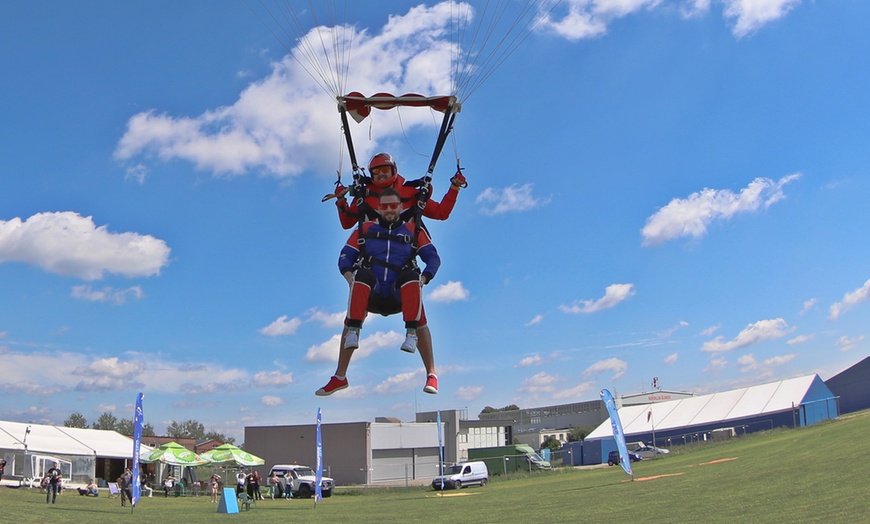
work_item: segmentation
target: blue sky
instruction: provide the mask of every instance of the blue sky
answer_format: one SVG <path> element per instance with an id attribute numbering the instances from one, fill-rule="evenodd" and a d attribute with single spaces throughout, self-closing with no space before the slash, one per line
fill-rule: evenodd
<path id="1" fill-rule="evenodd" d="M 620 395 L 648 390 L 654 376 L 665 389 L 705 393 L 814 373 L 825 379 L 867 356 L 870 285 L 867 196 L 870 192 L 870 77 L 863 58 L 870 55 L 867 2 L 815 2 L 792 0 L 574 0 L 563 2 L 467 100 L 434 177 L 436 198 L 442 195 L 459 155 L 469 181 L 449 221 L 428 223 L 444 264 L 424 293 L 440 378 L 440 395 L 424 395 L 420 357 L 400 353 L 402 322 L 397 317 L 369 319 L 348 376 L 351 388 L 324 400 L 312 394 L 333 373 L 347 290 L 335 262 L 348 233 L 340 228 L 333 205 L 320 203 L 339 170 L 351 180 L 334 100 L 305 72 L 245 2 L 3 2 L 0 6 L 0 178 L 0 379 L 2 419 L 58 424 L 76 410 L 92 421 L 105 411 L 132 417 L 136 392 L 145 392 L 145 417 L 160 433 L 168 422 L 191 419 L 241 439 L 245 425 L 313 423 L 318 406 L 327 422 L 354 421 L 389 415 L 411 421 L 415 410 L 466 409 L 473 418 L 486 405 L 531 407 L 596 399 L 604 386 Z M 348 17 L 357 28 L 345 87 L 362 92 L 443 94 L 451 89 L 440 8 L 409 2 L 382 2 Z M 438 117 L 423 108 L 378 113 L 353 129 L 359 158 L 390 150 L 406 179 L 424 174 Z"/>

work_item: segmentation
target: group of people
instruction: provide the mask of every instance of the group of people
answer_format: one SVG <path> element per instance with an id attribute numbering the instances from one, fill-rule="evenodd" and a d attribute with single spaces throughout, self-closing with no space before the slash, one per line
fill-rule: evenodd
<path id="1" fill-rule="evenodd" d="M 236 493 L 239 497 L 242 493 L 246 493 L 251 499 L 258 500 L 263 500 L 264 498 L 260 492 L 260 485 L 263 479 L 257 471 L 252 471 L 246 474 L 241 470 L 237 475 L 237 480 Z"/>
<path id="2" fill-rule="evenodd" d="M 58 462 L 54 462 L 52 467 L 47 470 L 41 482 L 41 487 L 46 490 L 46 504 L 52 504 L 56 503 L 57 495 L 61 492 L 63 483 L 63 475 Z M 121 500 L 121 506 L 125 506 L 127 501 L 133 502 L 132 490 L 133 484 L 132 469 L 126 468 L 123 474 L 118 478 L 116 482 L 119 488 Z M 76 488 L 78 492 L 81 496 L 88 496 L 99 497 L 99 488 L 94 479 L 92 477 L 84 488 Z"/>
<path id="3" fill-rule="evenodd" d="M 339 185 L 335 191 L 339 220 L 345 229 L 358 226 L 341 250 L 338 266 L 350 289 L 349 304 L 340 341 L 339 356 L 335 373 L 326 385 L 314 392 L 318 396 L 328 396 L 349 386 L 346 374 L 354 350 L 359 347 L 360 335 L 364 320 L 369 312 L 386 316 L 401 313 L 405 324 L 405 338 L 399 349 L 409 353 L 419 352 L 427 376 L 423 391 L 430 394 L 438 394 L 438 384 L 431 337 L 422 301 L 422 287 L 432 281 L 440 267 L 441 259 L 421 221 L 422 217 L 445 221 L 452 212 L 459 190 L 467 185 L 464 175 L 459 170 L 451 180 L 451 186 L 440 202 L 428 198 L 430 186 L 406 181 L 398 172 L 395 160 L 388 153 L 376 153 L 368 165 L 369 177 L 364 178 L 363 188 L 354 188 L 353 200 L 349 205 L 345 196 L 347 190 Z M 421 271 L 416 262 L 418 256 L 425 265 Z"/>

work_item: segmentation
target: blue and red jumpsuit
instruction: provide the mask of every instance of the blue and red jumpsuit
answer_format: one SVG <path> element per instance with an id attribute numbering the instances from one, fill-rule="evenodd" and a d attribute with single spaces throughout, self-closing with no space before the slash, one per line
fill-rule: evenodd
<path id="1" fill-rule="evenodd" d="M 422 272 L 429 283 L 439 269 L 441 260 L 425 229 L 416 228 L 414 222 L 397 221 L 392 223 L 380 219 L 362 224 L 363 245 L 359 243 L 360 229 L 355 230 L 341 251 L 338 263 L 339 270 L 343 274 L 349 271 L 354 273 L 345 325 L 350 328 L 360 328 L 368 311 L 386 316 L 401 312 L 407 329 L 413 329 L 427 325 L 422 300 L 421 273 L 416 264 L 416 255 L 426 264 Z"/>

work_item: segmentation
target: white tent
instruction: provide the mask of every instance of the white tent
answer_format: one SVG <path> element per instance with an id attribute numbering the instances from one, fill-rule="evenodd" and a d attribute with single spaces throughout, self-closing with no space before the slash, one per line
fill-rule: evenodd
<path id="1" fill-rule="evenodd" d="M 816 374 L 728 391 L 665 402 L 627 406 L 620 408 L 618 412 L 625 436 L 647 434 L 654 430 L 661 433 L 697 427 L 725 425 L 729 422 L 774 415 L 792 411 L 801 406 L 822 402 L 833 399 L 833 395 Z M 609 418 L 587 436 L 586 440 L 613 438 L 612 427 Z M 799 423 L 809 425 L 818 420 L 832 417 L 801 411 Z"/>
<path id="2" fill-rule="evenodd" d="M 94 477 L 96 459 L 121 459 L 132 460 L 133 452 L 133 439 L 113 431 L 84 429 L 6 421 L 0 421 L 0 456 L 5 456 L 8 463 L 6 475 L 25 478 L 27 456 L 38 454 L 68 458 L 73 464 L 72 473 L 76 479 L 85 479 Z M 141 444 L 140 453 L 149 453 L 153 449 Z"/>
<path id="3" fill-rule="evenodd" d="M 72 428 L 60 426 L 43 425 L 4 421 L 0 421 L 0 450 L 55 454 L 73 456 L 90 456 L 106 458 L 132 459 L 133 449 L 133 439 L 113 431 Z M 143 451 L 152 449 L 146 446 L 142 446 Z"/>

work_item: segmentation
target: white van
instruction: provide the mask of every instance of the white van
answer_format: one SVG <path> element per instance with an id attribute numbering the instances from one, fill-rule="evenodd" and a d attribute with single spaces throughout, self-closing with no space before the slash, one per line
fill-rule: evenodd
<path id="1" fill-rule="evenodd" d="M 467 462 L 461 463 L 445 468 L 444 475 L 435 478 L 432 482 L 433 489 L 439 490 L 447 488 L 451 488 L 460 489 L 465 486 L 475 485 L 485 486 L 488 481 L 488 471 L 485 463 L 481 461 Z"/>

